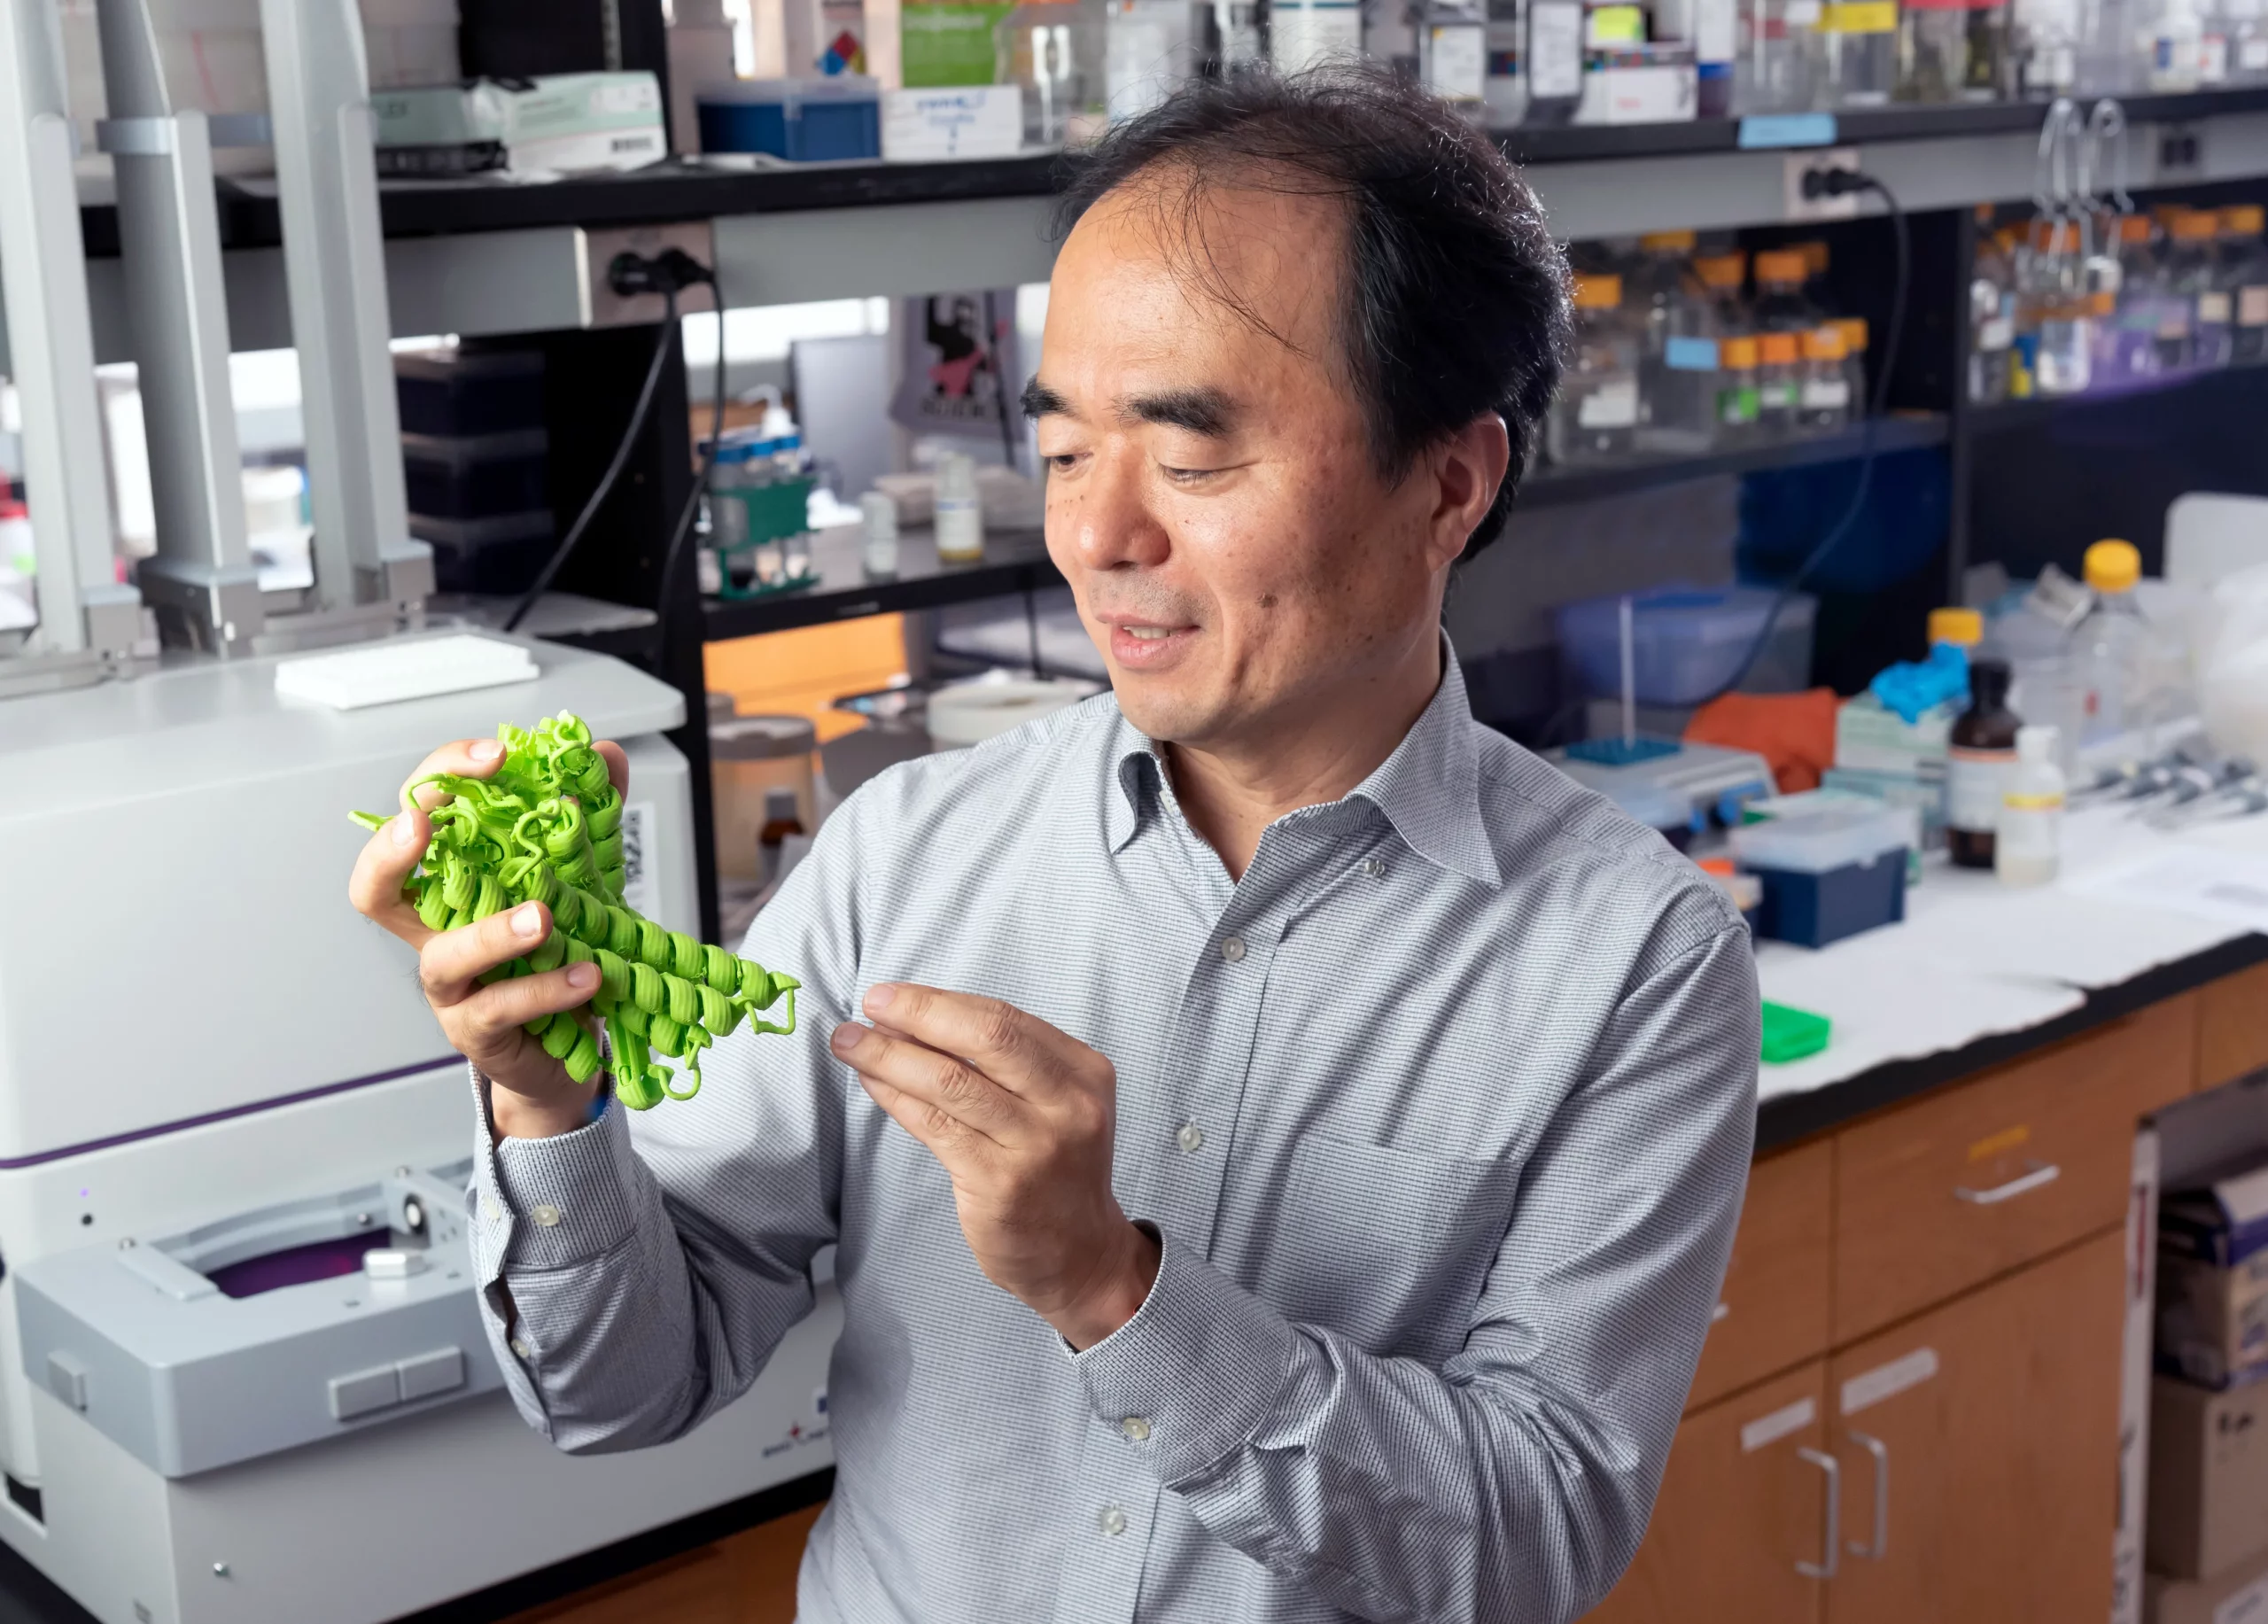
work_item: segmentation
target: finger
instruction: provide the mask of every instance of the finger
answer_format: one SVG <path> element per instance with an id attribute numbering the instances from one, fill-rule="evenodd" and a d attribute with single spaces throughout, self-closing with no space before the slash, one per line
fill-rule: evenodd
<path id="1" fill-rule="evenodd" d="M 907 983 L 880 983 L 869 991 L 864 1001 L 865 1011 L 882 1029 L 905 1035 L 935 1050 L 960 1057 L 1006 1089 L 1036 1098 L 1059 1091 L 1069 1078 L 1083 1076 L 1102 1059 L 1098 1053 L 1051 1025 L 1002 1000 Z"/>
<path id="2" fill-rule="evenodd" d="M 430 839 L 430 827 L 423 813 L 404 811 L 380 827 L 361 851 L 349 879 L 348 895 L 354 908 L 414 948 L 421 950 L 433 935 L 402 894 L 403 884 L 416 866 Z"/>
<path id="3" fill-rule="evenodd" d="M 577 1008 L 586 1003 L 600 984 L 601 975 L 595 964 L 574 963 L 547 973 L 514 977 L 477 988 L 450 1010 L 450 1034 L 462 1044 L 487 1046 L 540 1016 Z"/>
<path id="4" fill-rule="evenodd" d="M 493 774 L 504 758 L 504 745 L 496 739 L 468 739 L 444 745 L 430 753 L 404 783 L 404 792 L 413 794 L 418 804 L 429 812 L 450 797 L 439 785 L 419 783 L 437 773 L 485 779 Z M 409 786 L 420 786 L 412 793 Z"/>
<path id="5" fill-rule="evenodd" d="M 949 1173 L 974 1169 L 993 1143 L 936 1107 L 888 1084 L 861 1075 L 861 1084 L 882 1109 L 934 1154 Z"/>
<path id="6" fill-rule="evenodd" d="M 1017 1138 L 1025 1107 L 1012 1093 L 962 1061 L 906 1038 L 847 1022 L 835 1028 L 829 1045 L 837 1057 L 852 1065 L 863 1077 L 878 1081 L 934 1108 L 990 1139 L 1004 1142 Z"/>
<path id="7" fill-rule="evenodd" d="M 421 949 L 420 976 L 429 1000 L 438 1008 L 447 1008 L 472 996 L 477 977 L 540 947 L 548 938 L 552 925 L 549 911 L 540 903 L 530 902 L 431 936 Z"/>
<path id="8" fill-rule="evenodd" d="M 593 746 L 606 763 L 610 781 L 617 792 L 626 794 L 629 779 L 629 767 L 625 753 L 620 745 L 611 741 L 599 741 Z"/>

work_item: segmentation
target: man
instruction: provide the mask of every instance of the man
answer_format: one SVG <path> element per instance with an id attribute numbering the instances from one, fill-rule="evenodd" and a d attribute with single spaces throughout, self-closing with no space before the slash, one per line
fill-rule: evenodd
<path id="1" fill-rule="evenodd" d="M 806 1551 L 799 1601 L 808 1620 L 1568 1620 L 1608 1590 L 1640 1539 L 1720 1281 L 1751 1149 L 1758 1011 L 1750 949 L 1735 911 L 1660 840 L 1472 719 L 1438 618 L 1451 563 L 1498 527 L 1553 389 L 1566 324 L 1564 268 L 1532 198 L 1487 142 L 1416 92 L 1361 76 L 1198 87 L 1107 140 L 1076 188 L 1029 407 L 1048 466 L 1047 541 L 1111 670 L 1115 693 L 978 748 L 901 765 L 851 797 L 754 928 L 748 952 L 803 979 L 803 1033 L 718 1045 L 698 1100 L 637 1117 L 572 1084 L 517 1023 L 588 997 L 573 968 L 481 987 L 474 978 L 548 929 L 538 906 L 431 937 L 394 898 L 428 829 L 408 812 L 372 841 L 353 882 L 357 905 L 422 947 L 422 980 L 483 1101 L 475 1243 L 500 1361 L 528 1418 L 567 1450 L 626 1449 L 674 1438 L 744 1390 L 812 1298 L 809 1261 L 833 1242 L 845 1318 L 829 1381 L 837 1490 Z M 420 769 L 492 770 L 470 742 Z"/>

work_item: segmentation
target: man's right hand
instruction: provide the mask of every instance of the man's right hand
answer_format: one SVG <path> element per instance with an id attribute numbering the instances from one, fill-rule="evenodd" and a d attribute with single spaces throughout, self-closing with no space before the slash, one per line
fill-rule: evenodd
<path id="1" fill-rule="evenodd" d="M 448 1042 L 492 1081 L 491 1114 L 498 1137 L 545 1138 L 585 1125 L 600 1078 L 579 1085 L 524 1027 L 540 1016 L 586 1004 L 601 980 L 596 965 L 571 963 L 547 973 L 508 978 L 484 986 L 478 976 L 540 946 L 552 929 L 550 911 L 540 903 L 526 903 L 455 929 L 436 932 L 425 927 L 402 890 L 431 838 L 427 812 L 447 798 L 439 785 L 424 785 L 413 793 L 422 810 L 399 812 L 366 843 L 349 881 L 349 897 L 357 910 L 418 951 L 420 984 Z M 492 776 L 503 758 L 502 746 L 495 740 L 466 740 L 444 746 L 424 759 L 408 782 L 441 772 L 475 779 Z M 597 743 L 617 790 L 627 789 L 627 759 L 618 745 Z"/>

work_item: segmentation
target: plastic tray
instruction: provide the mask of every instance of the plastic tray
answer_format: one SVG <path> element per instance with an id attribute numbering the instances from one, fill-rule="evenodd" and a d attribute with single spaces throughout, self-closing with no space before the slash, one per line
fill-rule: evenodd
<path id="1" fill-rule="evenodd" d="M 1732 678 L 1751 648 L 1778 594 L 1774 590 L 1745 587 L 1718 588 L 1672 587 L 1632 594 L 1634 698 L 1642 706 L 1687 706 L 1706 699 Z M 1556 611 L 1560 647 L 1582 693 L 1597 698 L 1620 695 L 1619 595 L 1569 602 Z M 1806 594 L 1790 595 L 1741 688 L 1749 692 L 1793 691 L 1808 686 L 1816 600 Z"/>

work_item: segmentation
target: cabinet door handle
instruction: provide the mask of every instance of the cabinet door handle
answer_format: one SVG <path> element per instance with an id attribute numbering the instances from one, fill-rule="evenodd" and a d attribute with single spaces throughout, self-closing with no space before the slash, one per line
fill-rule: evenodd
<path id="1" fill-rule="evenodd" d="M 1854 1540 L 1847 1547 L 1852 1555 L 1880 1561 L 1886 1556 L 1889 1527 L 1890 1461 L 1889 1447 L 1880 1439 L 1852 1429 L 1846 1434 L 1852 1441 L 1868 1451 L 1874 1460 L 1874 1520 L 1871 1546 Z"/>
<path id="2" fill-rule="evenodd" d="M 2061 1176 L 2060 1165 L 2032 1161 L 2027 1162 L 2027 1172 L 2004 1183 L 1981 1191 L 1959 1185 L 1953 1193 L 1961 1201 L 1979 1206 L 1996 1205 L 2054 1182 Z"/>
<path id="3" fill-rule="evenodd" d="M 1818 1467 L 1824 1475 L 1824 1525 L 1822 1541 L 1823 1562 L 1816 1563 L 1798 1560 L 1794 1566 L 1800 1575 L 1822 1581 L 1832 1579 L 1837 1571 L 1841 1542 L 1839 1529 L 1840 1464 L 1833 1455 L 1808 1448 L 1800 1448 L 1796 1451 L 1798 1458 Z"/>

